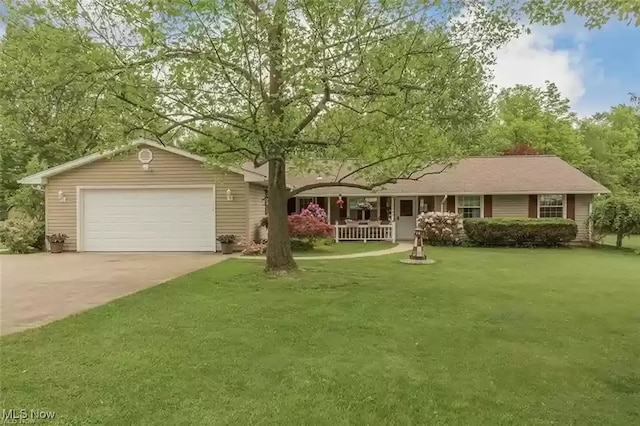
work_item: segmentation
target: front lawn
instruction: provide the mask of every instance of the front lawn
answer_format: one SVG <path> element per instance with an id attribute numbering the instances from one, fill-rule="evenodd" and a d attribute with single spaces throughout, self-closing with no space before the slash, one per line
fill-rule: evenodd
<path id="1" fill-rule="evenodd" d="M 355 241 L 346 241 L 342 242 L 325 244 L 326 243 L 321 242 L 315 246 L 313 250 L 309 251 L 294 252 L 294 257 L 335 255 L 342 255 L 359 253 L 382 250 L 393 248 L 398 244 L 386 241 L 371 241 L 366 243 Z"/>
<path id="2" fill-rule="evenodd" d="M 624 238 L 622 244 L 622 248 L 629 248 L 633 249 L 640 250 L 640 235 L 633 235 Z M 616 245 L 616 239 L 617 239 L 615 235 L 608 235 L 603 239 L 603 244 L 614 246 Z"/>
<path id="3" fill-rule="evenodd" d="M 59 424 L 267 424 L 282 425 L 477 424 L 640 425 L 640 257 L 628 252 L 582 249 L 504 249 L 428 248 L 437 263 L 429 266 L 403 265 L 397 261 L 407 254 L 371 258 L 300 263 L 305 272 L 282 278 L 265 278 L 262 263 L 232 260 L 42 328 L 4 337 L 0 340 L 2 406 L 55 411 Z"/>

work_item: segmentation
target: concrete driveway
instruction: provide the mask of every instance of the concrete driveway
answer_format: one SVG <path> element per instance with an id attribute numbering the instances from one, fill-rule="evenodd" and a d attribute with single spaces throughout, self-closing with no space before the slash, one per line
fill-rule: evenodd
<path id="1" fill-rule="evenodd" d="M 60 254 L 41 253 L 26 255 L 0 255 L 0 334 L 4 335 L 29 328 L 36 327 L 155 285 L 204 267 L 218 263 L 228 258 L 222 255 L 185 253 L 69 253 Z"/>

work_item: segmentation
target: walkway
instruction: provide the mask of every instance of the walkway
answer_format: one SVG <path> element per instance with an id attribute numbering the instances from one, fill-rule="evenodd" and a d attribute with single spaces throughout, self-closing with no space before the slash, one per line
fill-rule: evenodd
<path id="1" fill-rule="evenodd" d="M 331 260 L 346 259 L 370 257 L 374 257 L 411 251 L 413 247 L 412 244 L 405 242 L 401 242 L 396 246 L 388 249 L 366 252 L 356 253 L 341 255 L 308 256 L 294 256 L 294 260 Z M 266 257 L 262 256 L 243 256 L 242 259 L 247 259 L 266 260 Z"/>

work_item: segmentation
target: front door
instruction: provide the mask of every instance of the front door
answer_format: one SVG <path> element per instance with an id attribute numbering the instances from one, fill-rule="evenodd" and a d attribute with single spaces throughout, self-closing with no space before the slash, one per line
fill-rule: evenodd
<path id="1" fill-rule="evenodd" d="M 404 198 L 397 198 L 397 204 L 396 208 L 397 213 L 396 218 L 397 221 L 396 226 L 396 238 L 400 240 L 412 240 L 416 224 L 416 201 L 415 197 L 406 197 Z"/>

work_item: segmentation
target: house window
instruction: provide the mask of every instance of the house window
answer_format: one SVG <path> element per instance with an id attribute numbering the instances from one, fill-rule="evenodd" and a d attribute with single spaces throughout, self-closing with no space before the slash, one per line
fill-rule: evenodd
<path id="1" fill-rule="evenodd" d="M 565 203 L 565 199 L 564 195 L 558 194 L 553 195 L 539 195 L 538 202 L 538 218 L 562 218 L 566 215 L 564 213 Z"/>
<path id="2" fill-rule="evenodd" d="M 459 196 L 457 199 L 457 210 L 458 214 L 465 218 L 478 218 L 482 217 L 482 196 Z"/>
<path id="3" fill-rule="evenodd" d="M 355 220 L 375 220 L 378 216 L 378 197 L 348 197 L 349 207 L 349 218 Z"/>

